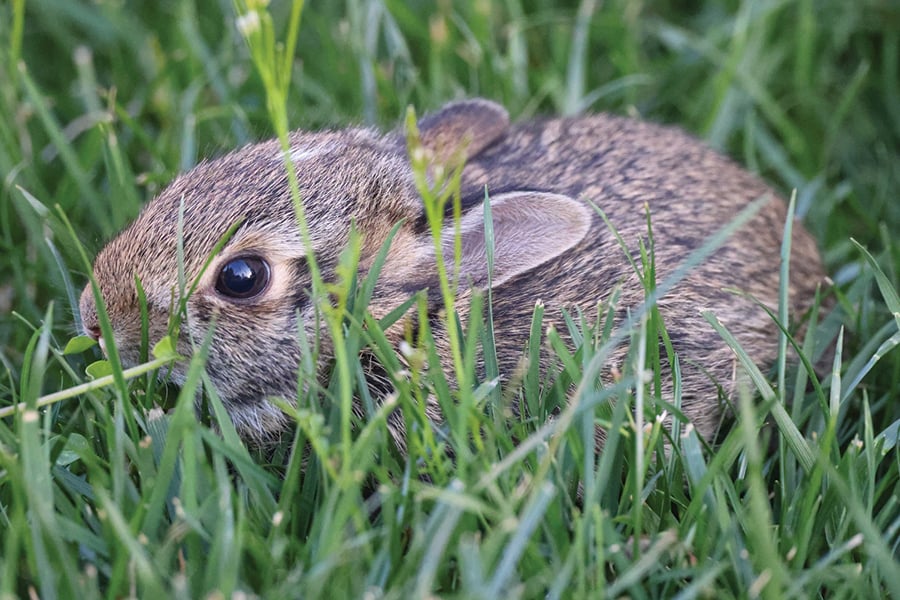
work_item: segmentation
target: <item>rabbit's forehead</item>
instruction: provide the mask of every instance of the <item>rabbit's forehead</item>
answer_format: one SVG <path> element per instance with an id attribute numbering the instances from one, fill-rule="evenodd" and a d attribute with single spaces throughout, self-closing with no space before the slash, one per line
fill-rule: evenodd
<path id="1" fill-rule="evenodd" d="M 187 274 L 196 273 L 232 227 L 238 227 L 223 248 L 223 254 L 243 250 L 297 257 L 305 256 L 307 249 L 301 240 L 284 162 L 285 155 L 275 141 L 250 146 L 212 161 L 204 161 L 191 171 L 180 176 L 146 207 L 136 221 L 112 243 L 103 260 L 110 261 L 106 268 L 130 279 L 133 272 L 167 289 L 175 278 L 180 245 Z M 354 219 L 365 221 L 366 215 L 389 212 L 390 204 L 407 195 L 403 158 L 388 142 L 365 130 L 292 135 L 289 156 L 294 163 L 313 251 L 327 253 L 346 242 L 350 222 Z"/>

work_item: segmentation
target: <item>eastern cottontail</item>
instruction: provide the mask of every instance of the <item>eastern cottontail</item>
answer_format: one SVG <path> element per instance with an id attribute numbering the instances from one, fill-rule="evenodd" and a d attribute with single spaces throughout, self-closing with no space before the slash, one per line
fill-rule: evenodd
<path id="1" fill-rule="evenodd" d="M 645 206 L 651 211 L 657 273 L 660 281 L 755 198 L 773 197 L 749 222 L 659 301 L 659 309 L 681 365 L 683 410 L 703 436 L 711 437 L 720 416 L 717 386 L 733 393 L 736 370 L 734 355 L 699 313 L 704 308 L 713 310 L 757 363 L 767 367 L 776 357 L 777 328 L 761 308 L 729 288 L 745 291 L 771 307 L 776 307 L 785 206 L 763 182 L 677 129 L 607 115 L 530 121 L 510 126 L 506 110 L 486 100 L 454 102 L 419 122 L 422 145 L 437 165 L 464 154 L 461 277 L 475 287 L 487 286 L 482 202 L 488 189 L 494 226 L 495 261 L 492 281 L 497 350 L 501 372 L 508 376 L 520 361 L 536 299 L 545 303 L 545 320 L 560 325 L 562 309 L 579 306 L 591 313 L 616 285 L 622 285 L 620 309 L 637 307 L 646 294 L 619 244 L 589 201 L 600 207 L 633 251 L 648 233 Z M 311 283 L 278 142 L 268 141 L 240 149 L 183 174 L 144 208 L 139 218 L 102 250 L 93 266 L 125 364 L 138 361 L 142 318 L 133 279 L 139 277 L 146 294 L 151 344 L 164 334 L 177 281 L 177 221 L 182 201 L 184 265 L 187 282 L 193 279 L 230 225 L 243 223 L 210 265 L 189 301 L 178 349 L 189 353 L 188 334 L 201 340 L 214 317 L 216 324 L 206 369 L 243 439 L 264 444 L 284 432 L 288 420 L 266 397 L 296 398 L 299 359 L 298 324 L 312 337 L 317 321 L 307 293 Z M 361 270 L 365 270 L 395 224 L 403 221 L 384 264 L 371 306 L 373 313 L 385 314 L 421 288 L 437 288 L 435 253 L 413 179 L 403 133 L 349 129 L 315 133 L 295 132 L 289 137 L 314 251 L 326 280 L 331 276 L 354 221 L 362 237 Z M 824 275 L 812 237 L 798 224 L 793 227 L 790 303 L 795 312 L 806 309 Z M 80 301 L 84 331 L 100 338 L 95 301 L 88 286 Z M 322 330 L 320 376 L 327 376 L 331 344 Z M 435 319 L 438 353 L 446 353 L 446 333 Z M 176 384 L 184 381 L 185 366 L 177 365 L 171 374 Z M 463 290 L 458 306 L 465 320 L 469 290 Z M 392 422 L 392 433 L 402 442 L 401 419 Z"/>

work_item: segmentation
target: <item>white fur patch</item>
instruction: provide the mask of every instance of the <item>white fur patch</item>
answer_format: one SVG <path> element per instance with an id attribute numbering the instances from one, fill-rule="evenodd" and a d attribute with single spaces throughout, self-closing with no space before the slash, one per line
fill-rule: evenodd
<path id="1" fill-rule="evenodd" d="M 293 163 L 310 160 L 331 152 L 336 146 L 332 143 L 326 143 L 311 147 L 299 147 L 291 149 L 289 156 Z"/>

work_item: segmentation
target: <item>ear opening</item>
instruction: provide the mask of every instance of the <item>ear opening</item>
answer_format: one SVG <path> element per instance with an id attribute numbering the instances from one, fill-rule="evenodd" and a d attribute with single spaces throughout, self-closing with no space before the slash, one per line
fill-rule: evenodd
<path id="1" fill-rule="evenodd" d="M 593 213 L 585 203 L 560 194 L 537 192 L 509 192 L 490 198 L 490 208 L 493 233 L 493 269 L 490 279 L 490 287 L 496 287 L 557 257 L 574 247 L 584 239 L 590 229 Z M 485 289 L 489 286 L 487 251 L 485 236 L 485 211 L 482 205 L 471 210 L 463 216 L 460 222 L 461 254 L 459 277 L 477 288 Z M 444 230 L 442 239 L 444 258 L 450 271 L 454 261 L 454 228 L 451 224 Z"/>

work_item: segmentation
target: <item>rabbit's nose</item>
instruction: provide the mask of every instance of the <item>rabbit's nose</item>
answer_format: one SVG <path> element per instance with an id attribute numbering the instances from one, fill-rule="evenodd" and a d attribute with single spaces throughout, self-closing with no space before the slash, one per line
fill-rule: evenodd
<path id="1" fill-rule="evenodd" d="M 81 324 L 82 333 L 98 341 L 101 339 L 101 330 L 98 319 L 96 307 L 90 285 L 83 292 L 79 303 L 81 316 Z"/>
<path id="2" fill-rule="evenodd" d="M 84 323 L 83 325 L 85 334 L 86 334 L 95 340 L 100 340 L 101 336 L 101 331 L 99 325 L 95 322 L 90 324 Z"/>

